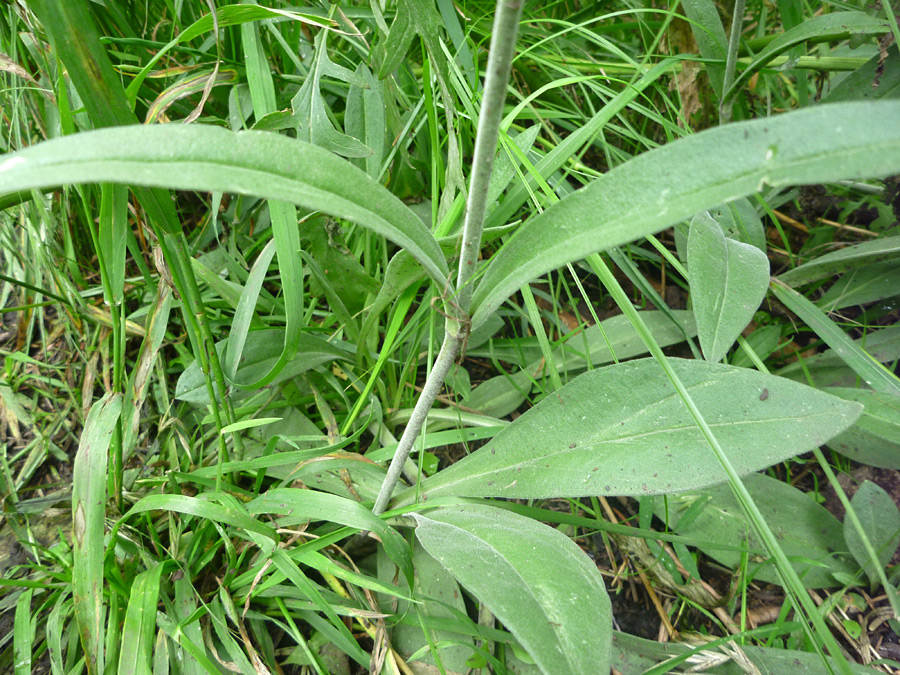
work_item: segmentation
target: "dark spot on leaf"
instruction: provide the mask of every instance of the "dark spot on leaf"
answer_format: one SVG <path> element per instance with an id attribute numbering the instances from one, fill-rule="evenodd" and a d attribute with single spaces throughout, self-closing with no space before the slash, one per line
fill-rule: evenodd
<path id="1" fill-rule="evenodd" d="M 572 443 L 568 445 L 571 450 L 572 448 L 576 448 L 576 444 L 575 443 Z"/>
<path id="2" fill-rule="evenodd" d="M 769 396 L 769 390 L 766 388 L 764 388 L 761 393 L 759 397 L 760 401 L 766 401 Z"/>

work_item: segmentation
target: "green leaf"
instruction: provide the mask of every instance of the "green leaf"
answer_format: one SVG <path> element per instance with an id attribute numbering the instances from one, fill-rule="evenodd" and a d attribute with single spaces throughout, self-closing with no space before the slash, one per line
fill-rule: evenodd
<path id="1" fill-rule="evenodd" d="M 864 412 L 853 426 L 829 441 L 829 447 L 858 462 L 888 469 L 900 469 L 900 396 L 863 389 L 840 388 L 836 387 L 823 390 L 844 399 L 860 403 L 865 406 Z"/>
<path id="2" fill-rule="evenodd" d="M 890 27 L 884 20 L 876 18 L 862 11 L 847 11 L 827 14 L 813 17 L 780 35 L 766 46 L 736 78 L 724 95 L 725 100 L 732 98 L 744 83 L 755 72 L 776 56 L 806 41 L 842 40 L 855 35 L 880 35 L 889 31 Z"/>
<path id="3" fill-rule="evenodd" d="M 865 533 L 877 556 L 877 562 L 883 569 L 890 562 L 900 543 L 900 512 L 893 500 L 881 487 L 869 481 L 864 481 L 851 500 L 851 505 L 856 514 Z M 851 553 L 863 569 L 874 588 L 879 582 L 879 571 L 875 566 L 875 561 L 868 556 L 859 534 L 848 518 L 844 520 L 844 538 Z"/>
<path id="4" fill-rule="evenodd" d="M 266 329 L 248 333 L 243 351 L 243 358 L 237 370 L 237 379 L 241 381 L 253 381 L 271 370 L 272 366 L 281 356 L 284 339 L 284 331 L 280 329 Z M 353 355 L 333 344 L 313 335 L 304 334 L 300 336 L 298 352 L 285 366 L 274 379 L 275 383 L 283 381 L 322 364 L 338 359 L 349 359 Z M 197 363 L 193 362 L 184 371 L 178 379 L 175 394 L 176 398 L 202 407 L 210 402 L 207 390 L 205 377 Z M 225 352 L 230 338 L 226 338 L 215 345 L 220 356 Z M 231 393 L 233 401 L 250 394 L 246 392 L 236 391 Z"/>
<path id="5" fill-rule="evenodd" d="M 900 394 L 900 379 L 849 338 L 842 328 L 838 326 L 822 311 L 806 298 L 775 278 L 770 285 L 774 295 L 822 338 L 846 364 L 861 377 L 865 384 L 878 391 L 894 394 Z"/>
<path id="6" fill-rule="evenodd" d="M 387 553 L 412 583 L 413 574 L 408 545 L 402 536 L 361 504 L 338 496 L 312 490 L 285 488 L 271 489 L 248 504 L 247 509 L 250 514 L 271 513 L 283 514 L 279 521 L 284 526 L 307 522 L 311 520 L 324 520 L 372 532 L 378 536 Z"/>
<path id="7" fill-rule="evenodd" d="M 822 279 L 826 279 L 849 270 L 887 261 L 895 261 L 900 255 L 900 236 L 867 241 L 826 254 L 786 272 L 778 277 L 783 282 L 795 288 Z"/>
<path id="8" fill-rule="evenodd" d="M 610 604 L 602 578 L 595 564 L 564 534 L 543 524 L 510 512 L 483 505 L 438 508 L 427 515 L 413 514 L 417 522 L 416 536 L 427 552 L 435 558 L 487 607 L 513 634 L 534 659 L 546 675 L 595 674 L 609 671 L 612 626 Z"/>
<path id="9" fill-rule="evenodd" d="M 740 673 L 747 672 L 739 667 L 733 656 L 736 645 L 730 645 L 734 638 L 729 636 L 692 648 L 684 643 L 652 641 L 614 630 L 613 639 L 613 666 L 625 675 L 664 675 L 673 671 L 676 663 L 664 663 L 669 659 L 680 656 L 683 660 L 692 654 L 700 656 L 698 652 L 715 650 L 715 653 L 730 657 L 736 662 L 708 672 Z M 761 673 L 801 675 L 822 675 L 823 663 L 820 656 L 814 653 L 782 648 L 759 647 L 748 644 L 739 647 Z M 873 668 L 851 662 L 849 671 L 854 675 L 873 675 Z M 837 666 L 832 659 L 827 660 L 837 673 Z M 782 623 L 779 629 L 788 631 L 788 624 Z M 683 667 L 690 665 L 684 662 Z"/>
<path id="10" fill-rule="evenodd" d="M 351 85 L 347 98 L 344 124 L 346 133 L 362 142 L 371 151 L 369 156 L 351 161 L 366 172 L 370 176 L 377 181 L 381 175 L 385 144 L 385 105 L 379 80 L 362 63 L 357 66 L 356 75 L 365 81 L 365 87 L 355 84 Z"/>
<path id="11" fill-rule="evenodd" d="M 876 263 L 848 271 L 840 277 L 816 303 L 821 310 L 829 313 L 848 307 L 875 302 L 900 294 L 900 267 L 895 260 Z"/>
<path id="12" fill-rule="evenodd" d="M 104 524 L 106 513 L 107 458 L 113 431 L 119 419 L 122 406 L 122 394 L 108 394 L 92 405 L 81 438 L 73 467 L 72 508 L 73 520 L 73 563 L 72 575 L 75 615 L 85 654 L 87 669 L 90 675 L 102 673 L 104 666 L 103 644 L 105 623 L 103 601 L 105 547 L 104 542 Z"/>
<path id="13" fill-rule="evenodd" d="M 728 40 L 716 6 L 713 0 L 683 0 L 681 6 L 686 16 L 691 22 L 691 27 L 701 55 L 708 60 L 705 64 L 710 83 L 718 99 L 722 98 L 724 84 L 725 66 Z"/>
<path id="14" fill-rule="evenodd" d="M 900 171 L 900 103 L 891 101 L 816 106 L 767 119 L 732 124 L 705 131 L 643 154 L 615 168 L 527 221 L 491 260 L 473 296 L 473 327 L 481 324 L 509 296 L 533 278 L 599 250 L 617 246 L 655 232 L 729 200 L 749 195 L 765 187 L 884 176 Z"/>
<path id="15" fill-rule="evenodd" d="M 157 563 L 152 568 L 138 574 L 132 585 L 124 622 L 118 668 L 118 673 L 132 673 L 136 675 L 151 675 L 152 671 L 150 658 L 153 653 L 153 641 L 159 595 L 161 575 L 164 567 L 163 563 Z"/>
<path id="16" fill-rule="evenodd" d="M 877 54 L 842 80 L 822 98 L 821 103 L 829 103 L 858 100 L 873 100 L 883 98 L 897 98 L 900 94 L 900 54 L 895 50 L 888 50 L 888 54 L 885 60 L 881 54 Z M 878 86 L 872 86 L 877 82 Z"/>
<path id="17" fill-rule="evenodd" d="M 120 523 L 136 514 L 157 510 L 162 510 L 175 512 L 207 519 L 243 530 L 260 534 L 277 541 L 278 537 L 273 528 L 258 521 L 250 516 L 244 511 L 200 498 L 181 495 L 159 494 L 151 494 L 142 498 L 121 518 Z"/>
<path id="18" fill-rule="evenodd" d="M 109 182 L 250 195 L 288 202 L 357 223 L 385 237 L 409 251 L 444 289 L 450 271 L 435 239 L 413 212 L 390 192 L 347 161 L 313 145 L 273 133 L 249 131 L 234 133 L 208 125 L 170 125 L 120 127 L 83 133 L 43 142 L 18 152 L 0 156 L 0 194 L 31 188 L 98 182 Z"/>
<path id="19" fill-rule="evenodd" d="M 661 368 L 649 358 L 587 372 L 552 394 L 500 432 L 489 444 L 419 484 L 419 490 L 430 498 L 441 496 L 535 498 L 657 494 L 698 488 L 727 480 L 725 473 Z M 861 406 L 778 377 L 725 365 L 677 359 L 669 360 L 740 474 L 747 474 L 814 448 L 850 426 L 861 413 Z M 414 495 L 412 489 L 400 496 L 400 502 Z"/>
<path id="20" fill-rule="evenodd" d="M 688 245 L 688 272 L 692 302 L 697 324 L 699 341 L 706 359 L 714 363 L 722 360 L 734 342 L 748 324 L 765 296 L 768 287 L 769 265 L 766 255 L 756 247 L 727 238 L 718 223 L 708 213 L 695 216 L 691 224 Z"/>
<path id="21" fill-rule="evenodd" d="M 810 588 L 836 586 L 833 573 L 853 574 L 857 568 L 849 556 L 838 553 L 845 550 L 842 526 L 836 518 L 809 495 L 788 484 L 761 474 L 744 476 L 744 483 L 805 585 Z M 692 492 L 657 499 L 654 511 L 667 525 L 682 536 L 703 541 L 702 550 L 716 560 L 733 569 L 740 567 L 741 552 L 717 548 L 715 542 L 732 546 L 746 540 L 751 557 L 749 573 L 756 579 L 778 584 L 782 583 L 772 560 L 762 561 L 758 557 L 765 549 L 727 483 L 701 492 Z M 682 525 L 681 519 L 691 508 L 696 515 Z"/>
<path id="22" fill-rule="evenodd" d="M 855 387 L 860 385 L 861 379 L 854 370 L 847 366 L 841 354 L 836 349 L 829 349 L 824 352 L 791 364 L 778 371 L 778 375 L 813 385 L 817 387 Z M 892 363 L 900 358 L 900 326 L 892 326 L 869 332 L 853 342 L 854 348 L 863 351 L 880 363 Z"/>
<path id="23" fill-rule="evenodd" d="M 332 62 L 327 55 L 327 47 L 328 31 L 320 31 L 315 37 L 315 56 L 302 86 L 292 100 L 292 106 L 298 126 L 297 138 L 308 142 L 345 157 L 362 158 L 372 155 L 373 150 L 357 139 L 337 130 L 330 120 L 324 99 L 320 91 L 322 77 L 334 78 L 359 87 L 367 87 L 368 83 L 362 75 L 349 70 Z"/>
<path id="24" fill-rule="evenodd" d="M 617 315 L 585 329 L 555 350 L 553 360 L 560 372 L 577 372 L 590 366 L 595 367 L 645 354 L 648 349 L 625 315 Z M 492 377 L 474 388 L 465 406 L 491 416 L 502 417 L 517 409 L 526 399 L 532 388 L 533 379 L 540 377 L 543 370 L 544 359 L 539 358 L 511 376 L 503 375 Z M 647 311 L 640 314 L 661 348 L 679 343 L 696 334 L 693 312 L 684 310 L 670 310 L 673 320 L 661 311 Z M 481 354 L 490 357 L 493 350 L 470 350 L 469 354 Z"/>
<path id="25" fill-rule="evenodd" d="M 427 553 L 419 542 L 415 540 L 412 553 L 415 572 L 415 597 L 420 604 L 412 605 L 400 599 L 394 612 L 396 616 L 411 616 L 415 625 L 404 622 L 395 625 L 391 634 L 391 643 L 405 658 L 421 650 L 428 650 L 428 640 L 421 627 L 417 613 L 425 620 L 433 617 L 444 620 L 445 629 L 434 629 L 431 636 L 433 645 L 443 645 L 437 654 L 448 673 L 467 673 L 466 661 L 474 652 L 474 640 L 468 636 L 452 630 L 453 623 L 458 622 L 458 617 L 466 614 L 465 600 L 457 582 L 440 563 Z M 392 579 L 396 573 L 396 568 L 386 560 L 379 559 L 379 577 L 383 572 L 385 581 Z M 416 660 L 433 665 L 435 660 L 427 652 Z"/>

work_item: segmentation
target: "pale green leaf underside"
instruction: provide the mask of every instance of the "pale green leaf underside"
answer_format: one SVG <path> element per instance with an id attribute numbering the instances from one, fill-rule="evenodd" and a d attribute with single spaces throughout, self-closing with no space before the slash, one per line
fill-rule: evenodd
<path id="1" fill-rule="evenodd" d="M 720 362 L 734 342 L 750 321 L 766 294 L 769 277 L 769 266 L 767 256 L 756 247 L 727 238 L 719 225 L 709 214 L 705 213 L 694 218 L 691 225 L 688 243 L 688 274 L 692 300 L 701 348 L 706 359 L 712 362 Z"/>
<path id="2" fill-rule="evenodd" d="M 881 177 L 900 171 L 900 101 L 879 101 L 816 106 L 767 119 L 732 124 L 698 133 L 641 155 L 616 168 L 527 221 L 491 261 L 473 296 L 473 327 L 483 322 L 502 302 L 531 279 L 594 252 L 633 241 L 730 200 L 750 195 L 763 187 Z"/>
<path id="3" fill-rule="evenodd" d="M 413 212 L 390 192 L 352 164 L 316 146 L 273 133 L 252 131 L 235 133 L 208 125 L 166 125 L 118 127 L 82 133 L 44 142 L 15 153 L 0 156 L 0 193 L 73 184 L 108 182 L 186 190 L 211 191 L 249 195 L 288 202 L 357 223 L 385 237 L 409 251 L 443 289 L 449 276 L 448 266 L 435 239 Z"/>
<path id="4" fill-rule="evenodd" d="M 419 484 L 419 491 L 430 499 L 439 496 L 535 498 L 657 494 L 698 488 L 726 481 L 724 470 L 655 359 L 643 359 L 589 371 L 549 396 L 502 431 L 484 447 Z M 737 471 L 745 475 L 814 448 L 852 425 L 863 407 L 779 377 L 735 367 L 693 360 L 669 359 Z M 412 500 L 414 492 L 409 490 L 399 497 L 401 502 Z"/>
<path id="5" fill-rule="evenodd" d="M 440 508 L 415 517 L 418 523 L 416 534 L 423 547 L 488 607 L 528 651 L 546 675 L 608 673 L 612 628 L 610 604 L 602 578 L 595 564 L 564 534 L 532 519 L 484 504 Z"/>

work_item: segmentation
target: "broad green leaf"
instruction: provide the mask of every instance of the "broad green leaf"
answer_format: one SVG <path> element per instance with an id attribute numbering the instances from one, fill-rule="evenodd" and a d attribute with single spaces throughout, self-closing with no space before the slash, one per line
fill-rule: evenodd
<path id="1" fill-rule="evenodd" d="M 243 350 L 243 358 L 237 370 L 237 381 L 253 381 L 271 370 L 272 366 L 280 357 L 284 340 L 284 331 L 280 329 L 267 329 L 248 333 Z M 273 382 L 281 382 L 324 363 L 339 359 L 351 359 L 353 354 L 315 335 L 303 334 L 299 340 L 299 348 L 296 354 L 277 375 Z M 210 403 L 205 378 L 198 363 L 194 362 L 184 370 L 178 380 L 175 393 L 176 398 L 200 406 Z M 216 349 L 220 356 L 226 351 L 230 337 L 216 343 Z M 250 393 L 237 390 L 231 393 L 234 400 Z"/>
<path id="2" fill-rule="evenodd" d="M 661 368 L 653 359 L 643 359 L 587 372 L 541 401 L 476 452 L 420 483 L 419 490 L 429 498 L 443 496 L 535 498 L 657 494 L 698 488 L 727 480 L 724 472 Z M 669 360 L 739 473 L 747 474 L 814 448 L 850 426 L 860 414 L 862 407 L 785 379 L 735 367 L 673 358 Z M 400 496 L 400 502 L 412 499 L 412 489 Z"/>
<path id="3" fill-rule="evenodd" d="M 565 675 L 571 673 L 590 675 L 608 672 L 612 626 L 610 605 L 602 578 L 595 564 L 567 537 L 557 530 L 513 513 L 481 504 L 432 509 L 427 515 L 413 514 L 417 522 L 416 536 L 426 551 L 441 563 L 464 586 L 486 605 L 522 644 L 546 675 Z"/>
<path id="4" fill-rule="evenodd" d="M 854 425 L 828 442 L 829 447 L 860 463 L 890 469 L 900 469 L 900 396 L 864 389 L 836 388 L 824 389 L 829 393 L 850 401 L 855 401 L 865 406 L 863 413 Z"/>
<path id="5" fill-rule="evenodd" d="M 846 551 L 841 523 L 811 496 L 786 483 L 761 474 L 752 474 L 743 478 L 744 483 L 805 585 L 811 589 L 836 585 L 833 573 L 854 574 L 858 568 L 849 556 L 840 552 Z M 764 547 L 735 498 L 729 485 L 725 484 L 702 491 L 657 498 L 654 511 L 658 516 L 680 535 L 704 541 L 701 550 L 734 570 L 740 566 L 741 552 L 716 548 L 714 542 L 733 545 L 746 541 L 751 557 L 749 572 L 756 579 L 778 584 L 782 583 L 773 562 L 760 560 Z M 695 515 L 682 525 L 681 519 L 690 508 Z M 703 506 L 695 505 L 700 500 Z"/>
<path id="6" fill-rule="evenodd" d="M 120 127 L 82 133 L 47 141 L 15 153 L 0 156 L 0 194 L 30 188 L 99 182 L 109 182 L 251 195 L 288 202 L 357 223 L 389 239 L 410 252 L 444 289 L 450 271 L 435 239 L 414 213 L 390 192 L 348 162 L 314 145 L 273 133 L 249 131 L 234 133 L 208 125 L 170 125 Z"/>
<path id="7" fill-rule="evenodd" d="M 861 11 L 846 11 L 815 16 L 778 36 L 753 58 L 751 62 L 735 79 L 731 86 L 724 94 L 725 101 L 732 98 L 746 80 L 773 58 L 797 45 L 810 41 L 842 40 L 855 35 L 880 35 L 889 31 L 890 27 L 883 19 L 879 19 Z"/>
<path id="8" fill-rule="evenodd" d="M 780 280 L 795 288 L 821 279 L 825 279 L 855 268 L 863 267 L 887 261 L 895 261 L 900 255 L 900 236 L 882 238 L 853 245 L 821 256 L 795 268 L 779 276 Z"/>
<path id="9" fill-rule="evenodd" d="M 756 192 L 763 187 L 822 182 L 853 178 L 879 177 L 900 171 L 900 102 L 887 101 L 816 106 L 767 119 L 725 125 L 674 142 L 641 155 L 616 168 L 527 221 L 491 260 L 473 296 L 473 327 L 483 322 L 503 301 L 531 279 L 594 252 L 623 244 L 658 231 L 701 211 Z"/>
<path id="10" fill-rule="evenodd" d="M 378 536 L 387 553 L 411 582 L 413 574 L 408 545 L 402 536 L 361 504 L 335 495 L 305 489 L 277 488 L 269 491 L 247 504 L 247 509 L 250 514 L 280 514 L 279 523 L 283 526 L 306 523 L 310 520 L 325 520 L 371 532 Z"/>
<path id="11" fill-rule="evenodd" d="M 894 394 L 900 394 L 900 379 L 849 338 L 842 328 L 838 326 L 823 312 L 805 297 L 781 282 L 777 279 L 773 279 L 771 285 L 774 295 L 803 321 L 856 373 L 860 376 L 866 385 L 878 391 Z"/>
<path id="12" fill-rule="evenodd" d="M 877 562 L 882 570 L 890 562 L 900 543 L 900 511 L 892 498 L 879 486 L 869 481 L 864 481 L 851 499 L 851 505 L 856 514 L 865 533 L 877 556 Z M 873 588 L 879 583 L 879 571 L 875 566 L 876 562 L 868 556 L 859 534 L 848 518 L 844 519 L 844 538 L 851 553 L 863 569 Z"/>
<path id="13" fill-rule="evenodd" d="M 692 220 L 688 243 L 688 275 L 694 312 L 696 319 L 699 339 L 704 355 L 708 361 L 717 362 L 721 360 L 750 321 L 765 296 L 768 287 L 769 265 L 766 255 L 756 247 L 727 238 L 718 223 L 705 212 Z"/>
<path id="14" fill-rule="evenodd" d="M 138 574 L 132 585 L 123 627 L 118 666 L 118 673 L 131 673 L 135 675 L 149 675 L 153 672 L 151 666 L 151 656 L 153 652 L 153 639 L 156 626 L 157 606 L 159 602 L 159 595 L 161 575 L 164 567 L 164 563 L 156 563 L 152 568 Z"/>
<path id="15" fill-rule="evenodd" d="M 104 668 L 104 655 L 103 651 L 105 622 L 103 600 L 105 546 L 104 542 L 107 493 L 107 458 L 113 431 L 118 421 L 122 406 L 122 394 L 108 394 L 92 405 L 80 440 L 73 467 L 72 505 L 73 525 L 73 558 L 72 577 L 75 614 L 89 675 L 100 674 Z"/>

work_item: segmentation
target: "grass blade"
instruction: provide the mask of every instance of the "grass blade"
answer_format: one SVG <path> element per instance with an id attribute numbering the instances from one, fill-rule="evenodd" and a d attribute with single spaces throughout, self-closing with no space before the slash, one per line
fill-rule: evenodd
<path id="1" fill-rule="evenodd" d="M 122 394 L 108 394 L 91 406 L 73 466 L 73 491 L 72 495 L 74 562 L 72 573 L 76 616 L 89 675 L 98 675 L 104 671 L 104 661 L 102 647 L 104 641 L 103 572 L 105 551 L 104 542 L 104 522 L 106 511 L 107 454 L 114 429 L 118 421 L 122 406 Z"/>

